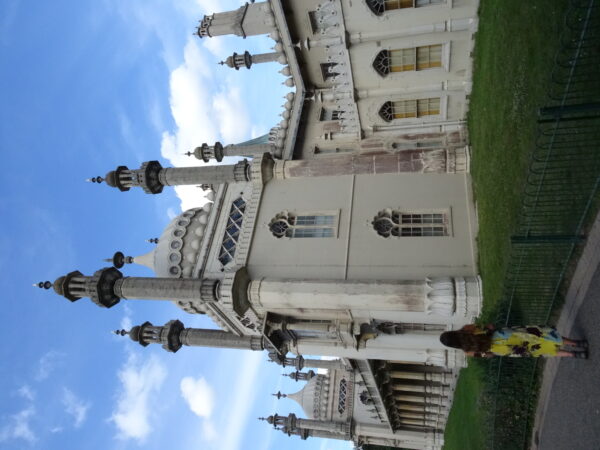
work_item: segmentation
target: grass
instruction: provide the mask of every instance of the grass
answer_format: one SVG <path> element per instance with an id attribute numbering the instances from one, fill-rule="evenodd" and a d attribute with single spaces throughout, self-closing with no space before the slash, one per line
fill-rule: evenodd
<path id="1" fill-rule="evenodd" d="M 451 413 L 448 419 L 445 437 L 447 443 L 445 448 L 450 448 L 448 443 L 457 442 L 462 450 L 477 450 L 485 448 L 485 438 L 479 430 L 484 429 L 483 417 L 479 414 L 481 405 L 480 402 L 480 393 L 483 387 L 483 378 L 485 375 L 484 367 L 477 361 L 471 359 L 468 369 L 464 369 L 458 381 Z"/>
<path id="2" fill-rule="evenodd" d="M 535 146 L 537 109 L 544 104 L 567 3 L 561 0 L 532 0 L 525 2 L 518 0 L 481 0 L 474 56 L 474 78 L 468 121 L 472 152 L 472 173 L 480 226 L 478 240 L 480 272 L 483 280 L 484 300 L 482 322 L 494 321 L 497 302 L 502 296 L 502 288 L 509 257 L 510 243 L 509 239 L 516 225 L 529 157 Z M 483 392 L 486 381 L 485 363 L 472 361 L 461 374 L 445 434 L 445 449 L 486 449 L 486 421 Z"/>

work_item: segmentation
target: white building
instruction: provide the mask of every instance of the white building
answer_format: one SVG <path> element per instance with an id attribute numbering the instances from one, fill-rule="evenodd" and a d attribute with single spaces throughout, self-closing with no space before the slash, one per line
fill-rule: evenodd
<path id="1" fill-rule="evenodd" d="M 440 449 L 457 373 L 465 363 L 463 353 L 441 346 L 439 333 L 471 323 L 481 308 L 481 285 L 476 266 L 476 215 L 472 197 L 464 122 L 471 83 L 471 47 L 476 25 L 477 0 L 330 0 L 325 2 L 273 0 L 243 5 L 239 10 L 203 17 L 197 32 L 203 38 L 234 33 L 243 37 L 267 33 L 275 40 L 275 52 L 256 56 L 243 51 L 226 59 L 227 66 L 243 70 L 259 63 L 271 63 L 289 77 L 286 83 L 295 88 L 283 110 L 283 120 L 266 136 L 239 145 L 203 144 L 192 153 L 204 161 L 229 155 L 252 157 L 232 165 L 164 169 L 154 160 L 133 171 L 124 166 L 94 180 L 125 191 L 138 186 L 155 195 L 168 185 L 200 185 L 213 191 L 211 204 L 184 212 L 170 223 L 151 253 L 133 258 L 116 253 L 112 266 L 87 277 L 76 271 L 39 287 L 51 288 L 71 301 L 87 296 L 100 306 L 111 307 L 123 299 L 168 299 L 190 314 L 208 314 L 222 330 L 185 329 L 179 320 L 160 327 L 147 323 L 122 332 L 143 345 L 160 342 L 168 351 L 176 351 L 183 345 L 267 350 L 274 361 L 300 371 L 305 367 L 328 369 L 326 374 L 295 372 L 295 378 L 308 381 L 300 392 L 291 396 L 303 406 L 307 418 L 272 415 L 266 420 L 290 435 L 315 436 L 420 449 Z M 157 278 L 125 277 L 118 269 L 130 261 L 152 267 Z M 338 358 L 330 361 L 308 358 L 308 354 Z"/>

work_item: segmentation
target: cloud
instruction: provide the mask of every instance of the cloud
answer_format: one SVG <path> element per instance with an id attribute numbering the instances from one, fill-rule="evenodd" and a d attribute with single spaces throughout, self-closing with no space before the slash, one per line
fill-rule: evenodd
<path id="1" fill-rule="evenodd" d="M 22 387 L 18 389 L 17 394 L 22 397 L 26 399 L 26 400 L 33 401 L 35 397 L 35 393 L 31 388 L 29 385 L 23 385 Z"/>
<path id="2" fill-rule="evenodd" d="M 81 426 L 85 420 L 87 415 L 88 410 L 91 406 L 89 402 L 86 402 L 77 397 L 72 391 L 67 388 L 63 388 L 62 402 L 65 408 L 65 410 L 69 415 L 73 416 L 74 422 L 73 424 L 76 429 Z"/>
<path id="3" fill-rule="evenodd" d="M 183 155 L 205 142 L 211 144 L 220 139 L 227 143 L 238 142 L 250 136 L 252 129 L 251 120 L 240 89 L 230 77 L 216 79 L 212 68 L 212 59 L 201 46 L 198 39 L 190 38 L 186 44 L 183 52 L 184 60 L 170 75 L 170 108 L 176 127 L 173 131 L 165 130 L 162 135 L 161 154 L 175 166 L 205 165 L 201 161 Z M 204 205 L 207 201 L 202 192 L 194 186 L 175 187 L 176 194 L 180 197 L 182 210 Z"/>
<path id="4" fill-rule="evenodd" d="M 35 443 L 38 440 L 31 428 L 30 421 L 35 413 L 35 408 L 31 406 L 9 417 L 9 423 L 4 425 L 0 430 L 0 443 L 10 440 L 17 439 L 21 439 L 26 441 L 31 444 Z"/>
<path id="5" fill-rule="evenodd" d="M 180 383 L 181 394 L 192 411 L 201 418 L 210 418 L 213 412 L 215 397 L 212 387 L 208 384 L 204 378 L 195 379 L 191 377 L 184 377 Z"/>
<path id="6" fill-rule="evenodd" d="M 65 354 L 54 350 L 50 350 L 45 354 L 41 357 L 38 363 L 38 367 L 34 377 L 37 382 L 42 381 L 48 378 L 51 373 L 60 365 L 62 364 Z"/>
<path id="7" fill-rule="evenodd" d="M 250 421 L 249 413 L 253 406 L 258 390 L 256 386 L 259 381 L 258 378 L 259 369 L 263 363 L 263 354 L 260 352 L 248 352 L 243 355 L 238 372 L 244 375 L 238 379 L 237 389 L 232 392 L 232 397 L 236 402 L 229 402 L 230 405 L 235 404 L 235 408 L 233 408 L 227 416 L 227 421 L 226 428 L 229 432 L 225 435 L 220 447 L 222 450 L 238 450 L 241 448 L 243 439 L 246 434 L 246 426 L 249 419 Z"/>
<path id="8" fill-rule="evenodd" d="M 165 366 L 153 355 L 142 364 L 140 364 L 135 354 L 131 353 L 127 361 L 117 374 L 122 385 L 118 395 L 116 407 L 109 419 L 117 426 L 119 439 L 134 439 L 142 443 L 152 431 L 151 422 L 152 405 L 165 380 L 167 373 Z"/>

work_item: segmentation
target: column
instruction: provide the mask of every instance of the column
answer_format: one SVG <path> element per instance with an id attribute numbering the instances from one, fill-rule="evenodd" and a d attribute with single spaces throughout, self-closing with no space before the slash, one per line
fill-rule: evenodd
<path id="1" fill-rule="evenodd" d="M 238 336 L 232 333 L 220 330 L 187 328 L 178 320 L 173 320 L 162 326 L 155 326 L 149 322 L 133 327 L 130 331 L 120 330 L 115 333 L 123 336 L 128 335 L 134 341 L 145 347 L 150 344 L 162 344 L 163 348 L 170 352 L 176 352 L 183 346 L 207 347 L 237 349 L 260 351 L 264 349 L 262 337 L 252 336 Z"/>
<path id="2" fill-rule="evenodd" d="M 447 173 L 446 164 L 431 164 L 425 167 L 425 163 L 430 159 L 429 154 L 433 151 L 426 149 L 414 150 L 374 155 L 354 155 L 336 156 L 320 159 L 298 160 L 279 161 L 275 163 L 274 175 L 278 179 L 285 179 L 326 176 L 385 174 L 410 173 Z"/>
<path id="3" fill-rule="evenodd" d="M 266 144 L 236 145 L 235 144 L 224 146 L 219 142 L 216 142 L 212 147 L 203 142 L 202 146 L 195 148 L 194 152 L 187 152 L 187 156 L 193 156 L 205 162 L 208 162 L 212 159 L 216 159 L 217 162 L 221 162 L 224 156 L 242 156 L 256 158 L 268 153 L 275 154 L 277 150 L 275 145 L 270 143 Z M 215 168 L 220 166 L 211 166 Z"/>
<path id="4" fill-rule="evenodd" d="M 342 422 L 323 421 L 308 419 L 296 419 L 296 424 L 298 428 L 320 431 L 326 432 L 334 434 L 338 434 L 342 436 L 346 434 L 346 423 Z"/>
<path id="5" fill-rule="evenodd" d="M 87 180 L 98 184 L 104 181 L 110 186 L 117 188 L 121 191 L 127 191 L 134 187 L 141 187 L 146 193 L 155 194 L 161 193 L 165 185 L 186 185 L 219 184 L 231 182 L 250 181 L 250 164 L 245 160 L 233 165 L 178 168 L 163 168 L 158 161 L 151 161 L 143 163 L 139 170 L 131 170 L 125 166 L 120 166 L 114 171 L 108 172 L 105 178 L 97 177 Z"/>
<path id="6" fill-rule="evenodd" d="M 478 311 L 481 300 L 481 285 L 478 277 L 439 277 L 420 280 L 386 281 L 295 280 L 273 280 L 265 279 L 252 281 L 248 290 L 250 303 L 261 314 L 269 311 L 286 315 L 293 315 L 304 310 L 314 309 L 340 311 L 350 310 L 358 317 L 370 317 L 381 321 L 425 323 L 446 323 L 466 317 L 470 318 Z"/>
<path id="7" fill-rule="evenodd" d="M 114 267 L 109 267 L 95 272 L 93 276 L 85 276 L 80 271 L 75 271 L 57 279 L 54 284 L 47 282 L 49 286 L 53 286 L 56 293 L 73 302 L 87 296 L 99 306 L 109 308 L 117 304 L 122 299 L 193 300 L 200 300 L 206 302 L 213 302 L 218 300 L 216 290 L 220 281 L 212 279 L 155 278 L 133 277 L 123 277 L 122 273 Z"/>
<path id="8" fill-rule="evenodd" d="M 277 52 L 267 53 L 252 55 L 246 50 L 242 55 L 234 52 L 232 56 L 228 57 L 225 61 L 222 61 L 218 64 L 225 65 L 231 68 L 238 70 L 242 67 L 246 67 L 248 70 L 254 64 L 273 62 L 278 62 L 285 63 L 285 57 L 283 53 Z"/>

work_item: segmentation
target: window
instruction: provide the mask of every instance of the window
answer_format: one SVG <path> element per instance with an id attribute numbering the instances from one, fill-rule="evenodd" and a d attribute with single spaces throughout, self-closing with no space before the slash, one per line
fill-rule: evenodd
<path id="1" fill-rule="evenodd" d="M 347 387 L 347 383 L 346 379 L 342 378 L 340 381 L 339 388 L 338 408 L 337 408 L 339 413 L 342 414 L 344 413 L 346 407 Z"/>
<path id="2" fill-rule="evenodd" d="M 218 258 L 222 265 L 224 266 L 233 260 L 243 221 L 246 204 L 242 197 L 240 197 L 232 203 L 220 251 Z"/>
<path id="3" fill-rule="evenodd" d="M 433 115 L 440 115 L 440 98 L 427 98 L 425 99 L 391 101 L 385 102 L 380 109 L 379 112 L 380 117 L 387 122 L 390 122 L 395 119 L 418 118 Z"/>
<path id="4" fill-rule="evenodd" d="M 391 10 L 420 7 L 436 4 L 442 4 L 446 3 L 446 0 L 366 0 L 367 4 L 371 11 L 377 15 L 383 15 L 384 12 Z"/>
<path id="5" fill-rule="evenodd" d="M 448 236 L 448 219 L 446 213 L 421 213 L 403 212 L 395 210 L 387 209 L 378 213 L 372 223 L 373 227 L 378 235 L 387 238 L 391 236 L 402 237 Z"/>
<path id="6" fill-rule="evenodd" d="M 319 117 L 320 121 L 334 121 L 341 120 L 345 112 L 341 110 L 337 109 L 332 109 L 322 108 Z"/>
<path id="7" fill-rule="evenodd" d="M 287 213 L 283 213 L 276 216 L 270 223 L 269 228 L 275 237 L 279 238 L 283 237 L 294 238 L 326 238 L 335 237 L 337 233 L 337 215 L 314 214 L 308 215 L 298 215 Z"/>
<path id="8" fill-rule="evenodd" d="M 372 65 L 380 75 L 385 76 L 392 72 L 418 71 L 433 68 L 438 68 L 442 66 L 442 44 L 432 45 L 401 49 L 382 50 L 377 55 Z"/>
<path id="9" fill-rule="evenodd" d="M 339 73 L 335 71 L 336 63 L 331 62 L 329 63 L 320 63 L 321 73 L 324 81 L 326 81 L 330 78 L 337 76 Z"/>

